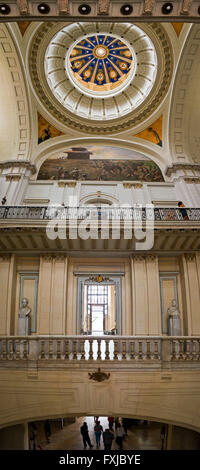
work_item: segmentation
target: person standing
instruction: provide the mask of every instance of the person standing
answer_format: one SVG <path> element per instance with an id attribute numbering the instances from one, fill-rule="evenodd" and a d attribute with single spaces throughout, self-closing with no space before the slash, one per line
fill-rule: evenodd
<path id="1" fill-rule="evenodd" d="M 51 426 L 50 425 L 49 419 L 47 419 L 44 424 L 45 435 L 46 437 L 47 443 L 50 443 L 51 430 Z"/>
<path id="2" fill-rule="evenodd" d="M 114 421 L 114 417 L 109 416 L 108 419 L 109 427 L 111 431 L 113 428 Z"/>
<path id="3" fill-rule="evenodd" d="M 103 432 L 103 436 L 104 448 L 106 451 L 109 450 L 111 450 L 112 444 L 113 438 L 114 440 L 114 435 L 112 431 L 108 428 Z"/>
<path id="4" fill-rule="evenodd" d="M 94 427 L 95 434 L 96 440 L 96 446 L 99 447 L 100 443 L 101 435 L 103 432 L 103 428 L 100 423 L 100 421 L 97 421 Z"/>
<path id="5" fill-rule="evenodd" d="M 124 449 L 123 448 L 123 441 L 124 435 L 125 433 L 123 428 L 121 424 L 119 422 L 118 425 L 116 429 L 116 442 L 118 445 L 120 450 Z"/>
<path id="6" fill-rule="evenodd" d="M 86 448 L 88 444 L 91 449 L 94 446 L 91 443 L 89 435 L 88 426 L 86 422 L 85 421 L 81 427 L 80 426 L 80 431 L 82 435 L 84 448 Z"/>

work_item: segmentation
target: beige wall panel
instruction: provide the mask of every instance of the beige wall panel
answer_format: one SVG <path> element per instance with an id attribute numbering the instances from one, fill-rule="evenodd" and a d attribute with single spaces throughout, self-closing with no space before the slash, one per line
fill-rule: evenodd
<path id="1" fill-rule="evenodd" d="M 159 271 L 166 272 L 175 272 L 179 271 L 179 259 L 176 257 L 172 258 L 168 257 L 170 258 L 159 258 L 158 261 L 159 267 Z"/>
<path id="2" fill-rule="evenodd" d="M 199 282 L 197 270 L 197 266 L 196 259 L 195 255 L 193 256 L 187 256 L 187 265 L 188 273 L 189 287 L 189 291 L 191 310 L 191 323 L 192 329 L 191 334 L 194 335 L 200 335 L 200 297 Z"/>
<path id="3" fill-rule="evenodd" d="M 27 370 L 12 370 L 12 375 L 5 368 L 0 370 L 1 387 L 0 392 L 0 427 L 31 420 L 68 416 L 85 416 L 98 414 L 102 416 L 110 415 L 146 419 L 170 423 L 191 428 L 200 432 L 200 378 L 197 370 L 177 371 L 171 371 L 166 374 L 171 378 L 166 384 L 165 375 L 161 371 L 112 370 L 109 380 L 98 384 L 88 379 L 88 368 L 75 364 L 72 370 L 66 369 L 58 370 L 51 370 L 39 370 L 37 375 L 33 378 L 28 377 Z"/>
<path id="4" fill-rule="evenodd" d="M 146 260 L 147 278 L 147 287 L 148 309 L 148 335 L 157 335 L 161 334 L 161 311 L 160 292 L 159 277 L 158 262 L 158 258 L 154 256 L 148 256 Z"/>
<path id="5" fill-rule="evenodd" d="M 38 327 L 37 334 L 50 334 L 50 321 L 51 299 L 52 275 L 52 259 L 47 260 L 41 256 L 40 271 L 39 278 L 38 301 Z"/>
<path id="6" fill-rule="evenodd" d="M 18 257 L 16 261 L 17 265 L 17 270 L 20 271 L 24 271 L 33 272 L 39 271 L 40 265 L 40 260 L 39 258 L 35 258 L 27 257 L 28 258 L 22 257 Z"/>
<path id="7" fill-rule="evenodd" d="M 134 334 L 139 335 L 148 335 L 148 316 L 147 293 L 147 286 L 146 267 L 145 260 L 142 256 L 138 256 L 133 258 L 134 283 L 133 290 L 133 296 L 135 307 L 135 330 Z"/>
<path id="8" fill-rule="evenodd" d="M 171 300 L 173 300 L 175 296 L 174 293 L 174 280 L 172 279 L 163 279 L 162 284 L 162 291 L 164 310 L 164 319 L 165 329 L 168 330 L 168 315 L 167 310 L 169 307 L 171 303 Z"/>
<path id="9" fill-rule="evenodd" d="M 64 259 L 58 260 L 55 259 L 53 263 L 52 288 L 51 303 L 51 307 L 50 330 L 50 334 L 58 335 L 61 334 L 65 334 L 64 326 L 65 324 L 66 297 L 67 281 L 66 271 L 67 269 L 67 261 L 64 257 Z"/>
<path id="10" fill-rule="evenodd" d="M 8 299 L 8 294 L 9 296 L 8 288 L 9 280 L 10 264 L 10 260 L 1 261 L 0 259 L 0 296 L 1 314 L 0 329 L 0 333 L 1 335 L 5 335 L 9 334 L 7 331 L 7 324 L 8 318 L 7 320 Z"/>

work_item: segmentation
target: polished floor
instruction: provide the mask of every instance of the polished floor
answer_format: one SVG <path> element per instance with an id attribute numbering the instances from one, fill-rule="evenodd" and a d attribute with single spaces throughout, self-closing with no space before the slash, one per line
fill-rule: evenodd
<path id="1" fill-rule="evenodd" d="M 94 450 L 96 449 L 96 445 L 94 429 L 94 417 L 82 417 L 76 419 L 75 423 L 66 423 L 62 429 L 59 421 L 51 421 L 51 429 L 52 433 L 50 439 L 50 443 L 46 442 L 44 430 L 44 422 L 36 423 L 37 427 L 37 445 L 44 450 L 83 450 L 83 443 L 80 431 L 80 427 L 85 420 L 87 422 L 91 441 Z M 162 444 L 160 435 L 161 431 L 161 424 L 153 422 L 146 424 L 141 422 L 137 425 L 133 423 L 128 430 L 128 434 L 125 438 L 123 444 L 123 450 L 161 450 Z M 181 450 L 200 450 L 200 434 L 193 431 L 173 426 L 172 443 L 172 449 Z M 108 427 L 108 422 L 107 417 L 101 417 L 99 418 L 104 430 Z M 112 450 L 117 450 L 118 446 L 114 439 L 113 443 Z M 103 442 L 101 438 L 100 450 L 104 450 Z"/>

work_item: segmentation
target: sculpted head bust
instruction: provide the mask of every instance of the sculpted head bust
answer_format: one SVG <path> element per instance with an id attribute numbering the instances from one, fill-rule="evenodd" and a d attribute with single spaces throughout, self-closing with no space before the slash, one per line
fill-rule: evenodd
<path id="1" fill-rule="evenodd" d="M 29 316 L 29 315 L 31 311 L 30 307 L 28 307 L 29 299 L 25 298 L 22 299 L 21 307 L 19 313 L 20 316 L 24 316 L 25 317 Z"/>
<path id="2" fill-rule="evenodd" d="M 171 302 L 171 304 L 168 309 L 168 312 L 169 316 L 179 316 L 180 314 L 179 310 L 178 309 L 177 304 L 175 299 L 174 298 Z"/>

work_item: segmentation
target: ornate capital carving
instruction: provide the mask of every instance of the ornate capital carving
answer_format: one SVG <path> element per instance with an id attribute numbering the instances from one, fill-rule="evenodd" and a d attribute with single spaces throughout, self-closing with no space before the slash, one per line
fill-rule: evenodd
<path id="1" fill-rule="evenodd" d="M 11 257 L 11 255 L 9 254 L 1 254 L 0 257 L 0 262 L 6 262 L 10 261 Z"/>
<path id="2" fill-rule="evenodd" d="M 6 181 L 19 181 L 21 179 L 22 175 L 20 174 L 16 174 L 12 173 L 14 174 L 7 174 L 6 177 Z"/>
<path id="3" fill-rule="evenodd" d="M 135 189 L 141 189 L 143 186 L 143 184 L 141 183 L 133 183 L 134 190 Z"/>
<path id="4" fill-rule="evenodd" d="M 76 187 L 76 182 L 67 182 L 67 186 L 70 188 L 72 188 Z"/>
<path id="5" fill-rule="evenodd" d="M 152 254 L 150 254 L 146 256 L 146 259 L 149 261 L 155 261 L 157 258 L 157 256 Z"/>
<path id="6" fill-rule="evenodd" d="M 8 161 L 0 162 L 0 169 L 2 170 L 8 168 L 27 168 L 33 174 L 35 174 L 37 170 L 36 169 L 35 165 L 29 162 L 30 161 L 20 160 L 10 160 L 12 161 Z"/>
<path id="7" fill-rule="evenodd" d="M 133 260 L 137 262 L 137 261 L 140 262 L 145 260 L 145 255 L 133 255 Z"/>
<path id="8" fill-rule="evenodd" d="M 67 182 L 62 181 L 58 181 L 58 186 L 62 188 L 62 187 L 66 187 L 67 186 Z"/>
<path id="9" fill-rule="evenodd" d="M 200 184 L 200 177 L 195 177 L 197 178 L 193 177 L 187 177 L 183 179 L 185 180 L 184 181 L 188 184 Z"/>
<path id="10" fill-rule="evenodd" d="M 196 257 L 194 253 L 187 253 L 189 254 L 185 254 L 186 261 L 195 261 Z"/>
<path id="11" fill-rule="evenodd" d="M 130 188 L 134 185 L 131 183 L 123 183 L 124 190 L 125 189 L 132 189 Z"/>
<path id="12" fill-rule="evenodd" d="M 168 167 L 165 172 L 166 176 L 170 176 L 174 173 L 176 173 L 176 171 L 181 170 L 185 171 L 189 170 L 193 170 L 200 171 L 200 165 L 198 164 L 190 164 L 176 163 L 171 166 Z"/>

